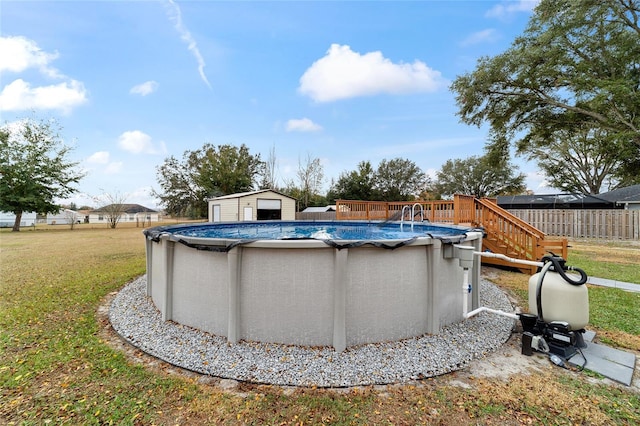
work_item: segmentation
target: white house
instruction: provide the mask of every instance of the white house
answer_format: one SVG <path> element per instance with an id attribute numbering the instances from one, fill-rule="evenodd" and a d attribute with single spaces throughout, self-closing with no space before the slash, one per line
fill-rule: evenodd
<path id="1" fill-rule="evenodd" d="M 261 190 L 227 195 L 208 199 L 208 218 L 209 222 L 234 221 L 275 220 L 295 220 L 296 203 L 296 199 L 273 190 L 266 189 Z"/>
<path id="2" fill-rule="evenodd" d="M 62 225 L 60 224 L 69 225 L 71 222 L 76 223 L 81 223 L 82 219 L 79 213 L 73 210 L 67 209 L 62 209 L 59 213 L 55 214 L 47 214 L 46 219 L 46 223 L 50 225 Z"/>
<path id="3" fill-rule="evenodd" d="M 122 223 L 133 222 L 138 223 L 145 222 L 150 223 L 159 221 L 159 212 L 137 204 L 122 204 L 121 208 L 120 217 L 117 223 Z M 110 207 L 114 205 L 108 205 L 89 212 L 89 223 L 101 223 L 108 224 L 110 214 L 114 210 Z"/>
<path id="4" fill-rule="evenodd" d="M 16 219 L 16 215 L 10 212 L 0 212 L 0 227 L 13 227 Z M 34 226 L 36 222 L 36 212 L 23 212 L 21 217 L 20 226 Z"/>

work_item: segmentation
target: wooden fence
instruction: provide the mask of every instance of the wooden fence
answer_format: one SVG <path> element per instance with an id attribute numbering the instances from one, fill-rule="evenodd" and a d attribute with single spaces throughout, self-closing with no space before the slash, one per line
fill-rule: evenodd
<path id="1" fill-rule="evenodd" d="M 296 212 L 295 216 L 296 220 L 313 221 L 336 220 L 336 214 L 335 210 L 330 212 Z"/>
<path id="2" fill-rule="evenodd" d="M 575 210 L 551 209 L 547 210 L 537 209 L 514 209 L 508 211 L 542 231 L 547 235 L 575 238 L 613 239 L 634 240 L 640 239 L 640 210 Z"/>

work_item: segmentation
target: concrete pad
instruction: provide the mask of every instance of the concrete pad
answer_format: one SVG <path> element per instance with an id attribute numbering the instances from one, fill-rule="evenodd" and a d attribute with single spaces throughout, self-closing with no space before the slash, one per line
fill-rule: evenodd
<path id="1" fill-rule="evenodd" d="M 591 342 L 587 342 L 587 347 L 582 349 L 582 354 L 578 353 L 573 356 L 569 361 L 570 364 L 577 367 L 582 367 L 586 362 L 585 369 L 596 372 L 604 376 L 621 383 L 630 386 L 633 378 L 636 358 L 634 354 Z"/>
<path id="2" fill-rule="evenodd" d="M 585 333 L 583 334 L 583 338 L 585 342 L 592 342 L 595 337 L 596 333 L 593 331 L 589 330 L 585 330 Z"/>
<path id="3" fill-rule="evenodd" d="M 588 277 L 587 283 L 592 285 L 608 287 L 614 288 L 618 288 L 622 290 L 633 292 L 640 292 L 640 284 L 635 283 L 631 283 L 613 280 L 600 278 L 596 277 Z"/>

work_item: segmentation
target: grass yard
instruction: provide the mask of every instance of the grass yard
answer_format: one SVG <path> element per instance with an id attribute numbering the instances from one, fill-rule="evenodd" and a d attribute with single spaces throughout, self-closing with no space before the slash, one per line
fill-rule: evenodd
<path id="1" fill-rule="evenodd" d="M 605 385 L 597 378 L 552 367 L 532 375 L 512 375 L 508 381 L 494 378 L 471 378 L 468 389 L 451 383 L 456 373 L 405 385 L 355 388 L 346 390 L 292 389 L 242 383 L 235 392 L 227 392 L 192 375 L 176 374 L 172 368 L 145 366 L 103 340 L 104 328 L 96 313 L 105 297 L 145 271 L 144 239 L 140 228 L 122 225 L 116 229 L 76 227 L 34 228 L 17 233 L 0 231 L 0 424 L 112 424 L 149 425 L 153 424 L 292 425 L 323 424 L 353 425 L 478 424 L 640 424 L 640 395 L 623 387 Z M 640 351 L 639 327 L 640 295 L 609 289 L 590 288 L 592 326 L 608 343 Z M 640 263 L 640 246 L 598 245 L 581 242 L 573 244 L 569 262 L 596 276 L 633 281 Z M 527 276 L 500 271 L 496 273 L 499 284 L 517 297 L 526 297 Z"/>

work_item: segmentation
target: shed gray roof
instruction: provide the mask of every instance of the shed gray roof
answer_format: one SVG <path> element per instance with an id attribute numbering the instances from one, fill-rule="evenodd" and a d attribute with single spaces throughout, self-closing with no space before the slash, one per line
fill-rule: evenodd
<path id="1" fill-rule="evenodd" d="M 263 193 L 270 192 L 274 193 L 281 196 L 289 198 L 294 200 L 296 199 L 287 195 L 274 190 L 268 189 L 262 189 L 264 190 L 251 191 L 239 193 L 230 194 L 218 197 L 209 198 L 208 201 L 229 199 L 242 198 L 247 196 L 251 196 Z"/>

